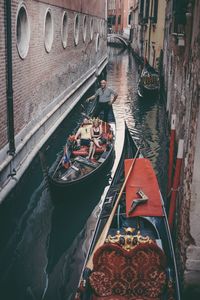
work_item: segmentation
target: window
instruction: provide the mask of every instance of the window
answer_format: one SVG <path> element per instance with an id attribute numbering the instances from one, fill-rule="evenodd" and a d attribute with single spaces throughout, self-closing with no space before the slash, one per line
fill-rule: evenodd
<path id="1" fill-rule="evenodd" d="M 93 17 L 90 21 L 90 40 L 93 40 L 94 28 L 94 24 Z"/>
<path id="2" fill-rule="evenodd" d="M 21 58 L 23 59 L 27 56 L 29 48 L 30 38 L 30 26 L 27 11 L 25 5 L 22 4 L 19 9 L 18 12 L 17 17 L 16 34 L 17 46 L 18 52 Z"/>
<path id="3" fill-rule="evenodd" d="M 63 48 L 66 48 L 67 46 L 68 29 L 68 22 L 67 13 L 65 12 L 64 11 L 62 19 L 61 32 L 61 36 Z"/>
<path id="4" fill-rule="evenodd" d="M 87 18 L 88 17 L 84 16 L 83 21 L 83 41 L 85 42 L 86 41 L 87 31 Z"/>
<path id="5" fill-rule="evenodd" d="M 100 51 L 99 50 L 100 39 L 99 38 L 99 33 L 97 33 L 96 38 L 96 52 Z"/>
<path id="6" fill-rule="evenodd" d="M 128 18 L 128 25 L 131 25 L 132 15 L 132 13 L 130 11 Z"/>
<path id="7" fill-rule="evenodd" d="M 104 20 L 101 20 L 101 36 L 104 37 L 104 24 L 105 26 Z"/>
<path id="8" fill-rule="evenodd" d="M 103 25 L 102 20 L 99 20 L 99 35 L 102 36 L 103 36 Z"/>
<path id="9" fill-rule="evenodd" d="M 157 23 L 157 19 L 158 9 L 158 0 L 154 0 L 153 15 L 152 19 L 152 23 L 155 23 L 153 24 Z"/>
<path id="10" fill-rule="evenodd" d="M 51 11 L 49 8 L 46 13 L 45 20 L 45 27 L 44 42 L 46 51 L 49 53 L 52 47 L 53 41 L 53 22 L 52 18 Z"/>
<path id="11" fill-rule="evenodd" d="M 139 3 L 139 24 L 142 24 L 143 20 L 144 12 L 144 0 L 141 0 Z"/>
<path id="12" fill-rule="evenodd" d="M 79 17 L 78 13 L 75 17 L 74 26 L 74 39 L 75 45 L 78 45 L 79 37 Z"/>
<path id="13" fill-rule="evenodd" d="M 150 0 L 146 0 L 144 14 L 144 23 L 148 23 L 149 13 Z"/>

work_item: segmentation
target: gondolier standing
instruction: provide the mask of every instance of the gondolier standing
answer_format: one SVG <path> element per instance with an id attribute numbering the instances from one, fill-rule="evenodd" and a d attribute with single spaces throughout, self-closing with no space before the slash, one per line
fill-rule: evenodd
<path id="1" fill-rule="evenodd" d="M 108 116 L 109 110 L 111 106 L 116 100 L 118 96 L 118 95 L 115 91 L 108 87 L 107 86 L 107 82 L 104 80 L 103 80 L 100 82 L 101 86 L 96 92 L 94 96 L 89 97 L 86 101 L 94 100 L 95 99 L 99 96 L 99 99 L 97 105 L 93 114 L 94 117 L 97 117 L 100 113 L 102 111 L 104 112 L 104 116 L 103 119 L 106 123 L 108 120 Z M 112 100 L 111 99 L 112 94 L 114 96 Z"/>

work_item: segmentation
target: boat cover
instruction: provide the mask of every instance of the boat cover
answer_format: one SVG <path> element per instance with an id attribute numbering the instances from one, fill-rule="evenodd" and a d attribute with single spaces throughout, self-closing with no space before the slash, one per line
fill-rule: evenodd
<path id="1" fill-rule="evenodd" d="M 156 176 L 151 164 L 149 160 L 144 158 L 138 158 L 135 163 L 126 185 L 126 211 L 127 217 L 140 216 L 163 216 L 163 212 L 160 192 Z M 137 205 L 133 212 L 129 213 L 133 200 L 142 198 L 136 193 L 140 188 L 149 199 L 144 203 Z M 128 172 L 133 161 L 133 159 L 126 159 L 125 162 L 125 177 Z"/>

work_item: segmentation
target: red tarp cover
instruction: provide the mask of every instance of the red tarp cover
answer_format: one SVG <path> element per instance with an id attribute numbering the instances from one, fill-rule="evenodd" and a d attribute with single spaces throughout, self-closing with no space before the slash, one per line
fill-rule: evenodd
<path id="1" fill-rule="evenodd" d="M 154 171 L 149 160 L 144 158 L 138 158 L 135 163 L 126 185 L 126 211 L 127 217 L 140 216 L 163 216 L 163 212 L 160 193 L 158 184 L 156 176 Z M 128 215 L 132 202 L 132 200 L 136 199 L 141 198 L 137 193 L 137 192 L 140 187 L 148 198 L 147 202 L 138 205 L 130 215 Z M 133 161 L 133 159 L 125 160 L 125 177 L 128 172 Z"/>

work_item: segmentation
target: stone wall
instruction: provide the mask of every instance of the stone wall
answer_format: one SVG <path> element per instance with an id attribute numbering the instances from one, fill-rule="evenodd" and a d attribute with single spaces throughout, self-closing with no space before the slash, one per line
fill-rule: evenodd
<path id="1" fill-rule="evenodd" d="M 184 139 L 184 159 L 182 169 L 180 189 L 179 188 L 176 218 L 176 250 L 179 270 L 183 285 L 186 296 L 189 290 L 191 296 L 197 297 L 198 292 L 200 295 L 200 231 L 199 227 L 200 211 L 200 194 L 198 189 L 200 182 L 200 127 L 199 92 L 200 82 L 199 78 L 200 70 L 200 1 L 186 1 L 186 23 L 184 26 L 184 46 L 182 43 L 182 31 L 177 35 L 174 26 L 172 1 L 167 1 L 164 49 L 164 63 L 165 87 L 167 98 L 167 110 L 170 118 L 171 114 L 176 114 L 177 119 L 176 128 L 176 139 Z"/>
<path id="2" fill-rule="evenodd" d="M 95 64 L 95 40 L 96 36 L 99 31 L 99 25 L 100 19 L 94 17 L 94 33 L 92 42 L 90 39 L 90 17 L 87 15 L 87 34 L 85 43 L 83 40 L 83 19 L 84 15 L 80 15 L 79 36 L 79 41 L 77 46 L 74 45 L 74 23 L 76 12 L 72 11 L 67 11 L 68 23 L 68 33 L 67 46 L 64 50 L 61 40 L 61 26 L 63 9 L 59 7 L 46 5 L 37 1 L 24 1 L 27 10 L 30 23 L 31 38 L 28 53 L 25 59 L 21 59 L 16 48 L 16 20 L 18 7 L 18 1 L 12 1 L 12 12 L 13 64 L 13 83 L 15 126 L 15 135 L 33 119 L 37 119 L 38 115 L 57 97 L 68 87 L 84 74 L 90 68 Z M 51 51 L 47 53 L 44 46 L 44 20 L 46 11 L 50 7 L 53 19 L 53 43 Z M 100 42 L 101 56 L 106 54 L 105 40 L 101 35 Z M 0 147 L 4 146 L 7 141 L 6 137 L 2 138 L 2 131 L 5 131 L 6 123 L 0 128 L 1 142 Z M 4 78 L 3 83 L 5 88 L 5 71 L 0 73 Z M 4 105 L 3 110 L 6 110 L 5 92 L 4 93 Z M 5 59 L 1 66 L 5 66 Z M 0 53 L 1 60 L 4 54 Z M 3 53 L 6 48 L 1 48 Z M 4 26 L 1 26 L 1 30 L 3 31 Z M 4 16 L 0 19 L 4 21 Z"/>

